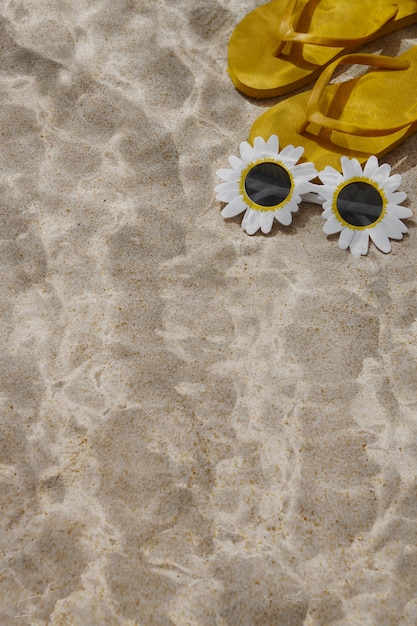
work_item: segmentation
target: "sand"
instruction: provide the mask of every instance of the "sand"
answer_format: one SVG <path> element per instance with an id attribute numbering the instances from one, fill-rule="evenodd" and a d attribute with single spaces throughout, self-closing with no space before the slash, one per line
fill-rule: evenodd
<path id="1" fill-rule="evenodd" d="M 414 219 L 408 220 L 410 233 L 386 256 L 371 246 L 368 256 L 357 259 L 338 249 L 337 238 L 324 236 L 320 207 L 305 204 L 289 229 L 276 224 L 270 235 L 249 237 L 240 228 L 240 218 L 223 221 L 215 196 L 216 172 L 247 136 L 252 122 L 275 100 L 258 102 L 238 94 L 227 75 L 227 41 L 235 25 L 260 0 L 9 0 L 2 3 L 0 96 L 1 114 L 1 416 L 0 617 L 1 626 L 414 626 L 417 622 L 417 238 Z M 417 211 L 417 139 L 416 135 L 386 157 L 408 194 L 407 205 Z M 394 55 L 417 42 L 417 28 L 411 27 L 366 46 L 367 51 Z"/>

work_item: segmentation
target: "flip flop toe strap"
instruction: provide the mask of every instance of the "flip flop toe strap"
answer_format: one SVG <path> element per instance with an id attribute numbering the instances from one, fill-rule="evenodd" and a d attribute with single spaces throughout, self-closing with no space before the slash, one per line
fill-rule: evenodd
<path id="1" fill-rule="evenodd" d="M 287 42 L 295 43 L 312 44 L 322 46 L 347 48 L 352 47 L 358 47 L 372 38 L 383 26 L 397 15 L 399 6 L 393 5 L 389 7 L 383 12 L 378 15 L 378 23 L 366 33 L 356 38 L 331 37 L 312 33 L 295 32 L 293 25 L 293 15 L 295 11 L 298 0 L 289 0 L 282 17 L 278 31 L 278 37 L 280 41 L 274 56 L 279 56 Z"/>
<path id="2" fill-rule="evenodd" d="M 396 125 L 382 128 L 372 128 L 335 119 L 324 115 L 319 109 L 319 105 L 324 89 L 328 84 L 336 67 L 341 64 L 357 64 L 364 65 L 391 70 L 405 70 L 410 67 L 410 63 L 399 59 L 380 55 L 364 54 L 352 54 L 341 57 L 325 68 L 315 84 L 306 107 L 306 119 L 303 125 L 296 131 L 300 134 L 304 133 L 310 122 L 331 130 L 353 135 L 368 137 L 379 137 L 388 135 L 396 132 L 411 125 L 417 121 L 417 117 L 402 122 Z"/>

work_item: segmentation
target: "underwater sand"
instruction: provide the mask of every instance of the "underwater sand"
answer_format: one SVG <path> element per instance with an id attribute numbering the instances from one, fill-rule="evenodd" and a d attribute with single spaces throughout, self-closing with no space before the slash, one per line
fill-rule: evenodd
<path id="1" fill-rule="evenodd" d="M 320 207 L 305 204 L 289 229 L 276 224 L 270 236 L 246 236 L 238 218 L 224 222 L 213 189 L 218 182 L 215 173 L 246 137 L 255 118 L 275 101 L 257 102 L 239 95 L 226 74 L 228 39 L 236 23 L 258 3 L 253 0 L 8 0 L 1 5 L 0 94 L 1 116 L 1 359 L 0 624 L 6 626 L 414 626 L 417 622 L 417 238 L 415 219 L 408 220 L 409 234 L 386 256 L 371 245 L 368 256 L 357 259 L 337 248 L 337 237 L 324 237 Z M 403 177 L 402 185 L 417 216 L 417 134 L 384 159 Z M 365 50 L 394 55 L 417 42 L 417 26 L 369 44 Z"/>

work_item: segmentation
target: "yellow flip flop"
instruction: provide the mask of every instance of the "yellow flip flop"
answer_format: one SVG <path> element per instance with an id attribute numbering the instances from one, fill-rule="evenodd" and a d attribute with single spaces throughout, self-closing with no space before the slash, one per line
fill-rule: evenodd
<path id="1" fill-rule="evenodd" d="M 256 120 L 250 131 L 249 140 L 253 141 L 257 135 L 267 139 L 272 134 L 278 134 L 282 145 L 295 145 L 304 147 L 305 158 L 314 163 L 318 171 L 329 165 L 339 170 L 341 155 L 356 159 L 363 164 L 372 154 L 380 158 L 417 131 L 417 45 L 399 56 L 394 58 L 380 55 L 358 54 L 347 55 L 335 61 L 324 70 L 312 90 L 295 95 L 269 109 Z M 334 69 L 341 63 L 369 65 L 378 68 L 356 78 L 337 84 L 328 84 Z"/>
<path id="2" fill-rule="evenodd" d="M 330 0 L 273 0 L 248 14 L 236 27 L 230 38 L 228 52 L 228 71 L 235 86 L 246 95 L 257 98 L 267 98 L 285 94 L 301 87 L 315 79 L 327 65 L 339 57 L 381 36 L 417 22 L 417 0 L 356 0 L 349 2 Z"/>

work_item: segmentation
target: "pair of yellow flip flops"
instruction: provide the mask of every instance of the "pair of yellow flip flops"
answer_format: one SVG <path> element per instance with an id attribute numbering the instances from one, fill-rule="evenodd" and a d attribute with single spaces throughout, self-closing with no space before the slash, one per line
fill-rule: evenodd
<path id="1" fill-rule="evenodd" d="M 291 97 L 271 108 L 255 122 L 250 133 L 250 139 L 258 135 L 265 137 L 277 132 L 284 143 L 300 143 L 300 136 L 308 158 L 319 168 L 328 165 L 340 167 L 340 156 L 347 155 L 364 162 L 370 155 L 383 156 L 417 129 L 417 46 L 396 58 L 374 55 L 351 55 L 352 51 L 365 43 L 381 36 L 417 22 L 417 0 L 358 0 L 348 3 L 341 0 L 273 0 L 248 14 L 236 28 L 231 36 L 228 53 L 229 73 L 236 87 L 247 95 L 258 98 L 267 98 L 288 93 L 318 78 L 313 90 Z M 379 68 L 359 78 L 337 84 L 327 85 L 337 65 L 342 63 L 356 63 Z"/>
<path id="2" fill-rule="evenodd" d="M 380 157 L 390 151 L 417 130 L 417 46 L 397 57 L 352 53 L 358 47 L 381 36 L 417 22 L 417 0 L 364 0 L 346 3 L 341 0 L 273 0 L 248 14 L 234 30 L 229 43 L 229 74 L 236 87 L 247 95 L 258 98 L 267 98 L 288 93 L 316 79 L 313 89 L 287 98 L 269 109 L 254 122 L 248 140 L 253 144 L 256 137 L 263 138 L 265 147 L 272 135 L 278 134 L 281 145 L 301 146 L 306 159 L 314 163 L 317 173 L 327 171 L 327 178 L 343 172 L 339 185 L 350 186 L 359 178 L 362 186 L 369 183 L 378 190 L 377 212 L 369 223 L 358 217 L 360 223 L 352 224 L 337 209 L 340 189 L 329 198 L 318 196 L 324 204 L 325 212 L 332 208 L 337 224 L 333 222 L 333 232 L 341 232 L 340 247 L 354 247 L 356 254 L 364 254 L 366 238 L 378 239 L 382 250 L 390 251 L 387 239 L 376 235 L 375 230 L 388 233 L 389 207 L 396 206 L 394 219 L 409 217 L 412 212 L 404 207 L 399 207 L 398 177 L 389 176 L 385 166 L 375 165 L 375 156 Z M 271 219 L 271 210 L 254 201 L 247 188 L 252 184 L 260 188 L 267 177 L 265 167 L 258 181 L 246 184 L 246 178 L 240 175 L 240 197 L 250 210 L 270 214 L 258 220 L 260 228 L 265 232 Z M 334 71 L 342 63 L 367 65 L 376 68 L 359 77 L 336 84 L 328 84 Z M 272 163 L 265 151 L 257 151 L 258 160 L 243 158 L 241 149 L 242 170 L 252 171 L 255 160 L 259 172 L 259 159 Z M 401 222 L 395 223 L 387 237 L 400 239 L 407 228 Z M 359 185 L 355 185 L 356 203 L 363 207 L 370 193 L 368 189 L 357 197 Z M 274 213 L 279 222 L 281 203 L 276 203 Z M 224 198 L 225 187 L 219 185 L 219 199 Z M 358 232 L 343 235 L 347 227 L 363 234 L 359 237 Z M 223 172 L 223 180 L 230 186 L 233 181 Z M 275 151 L 274 159 L 283 166 L 278 155 Z M 373 175 L 379 173 L 380 182 L 373 180 Z M 326 223 L 328 235 L 332 228 Z M 359 166 L 366 163 L 364 170 Z"/>

